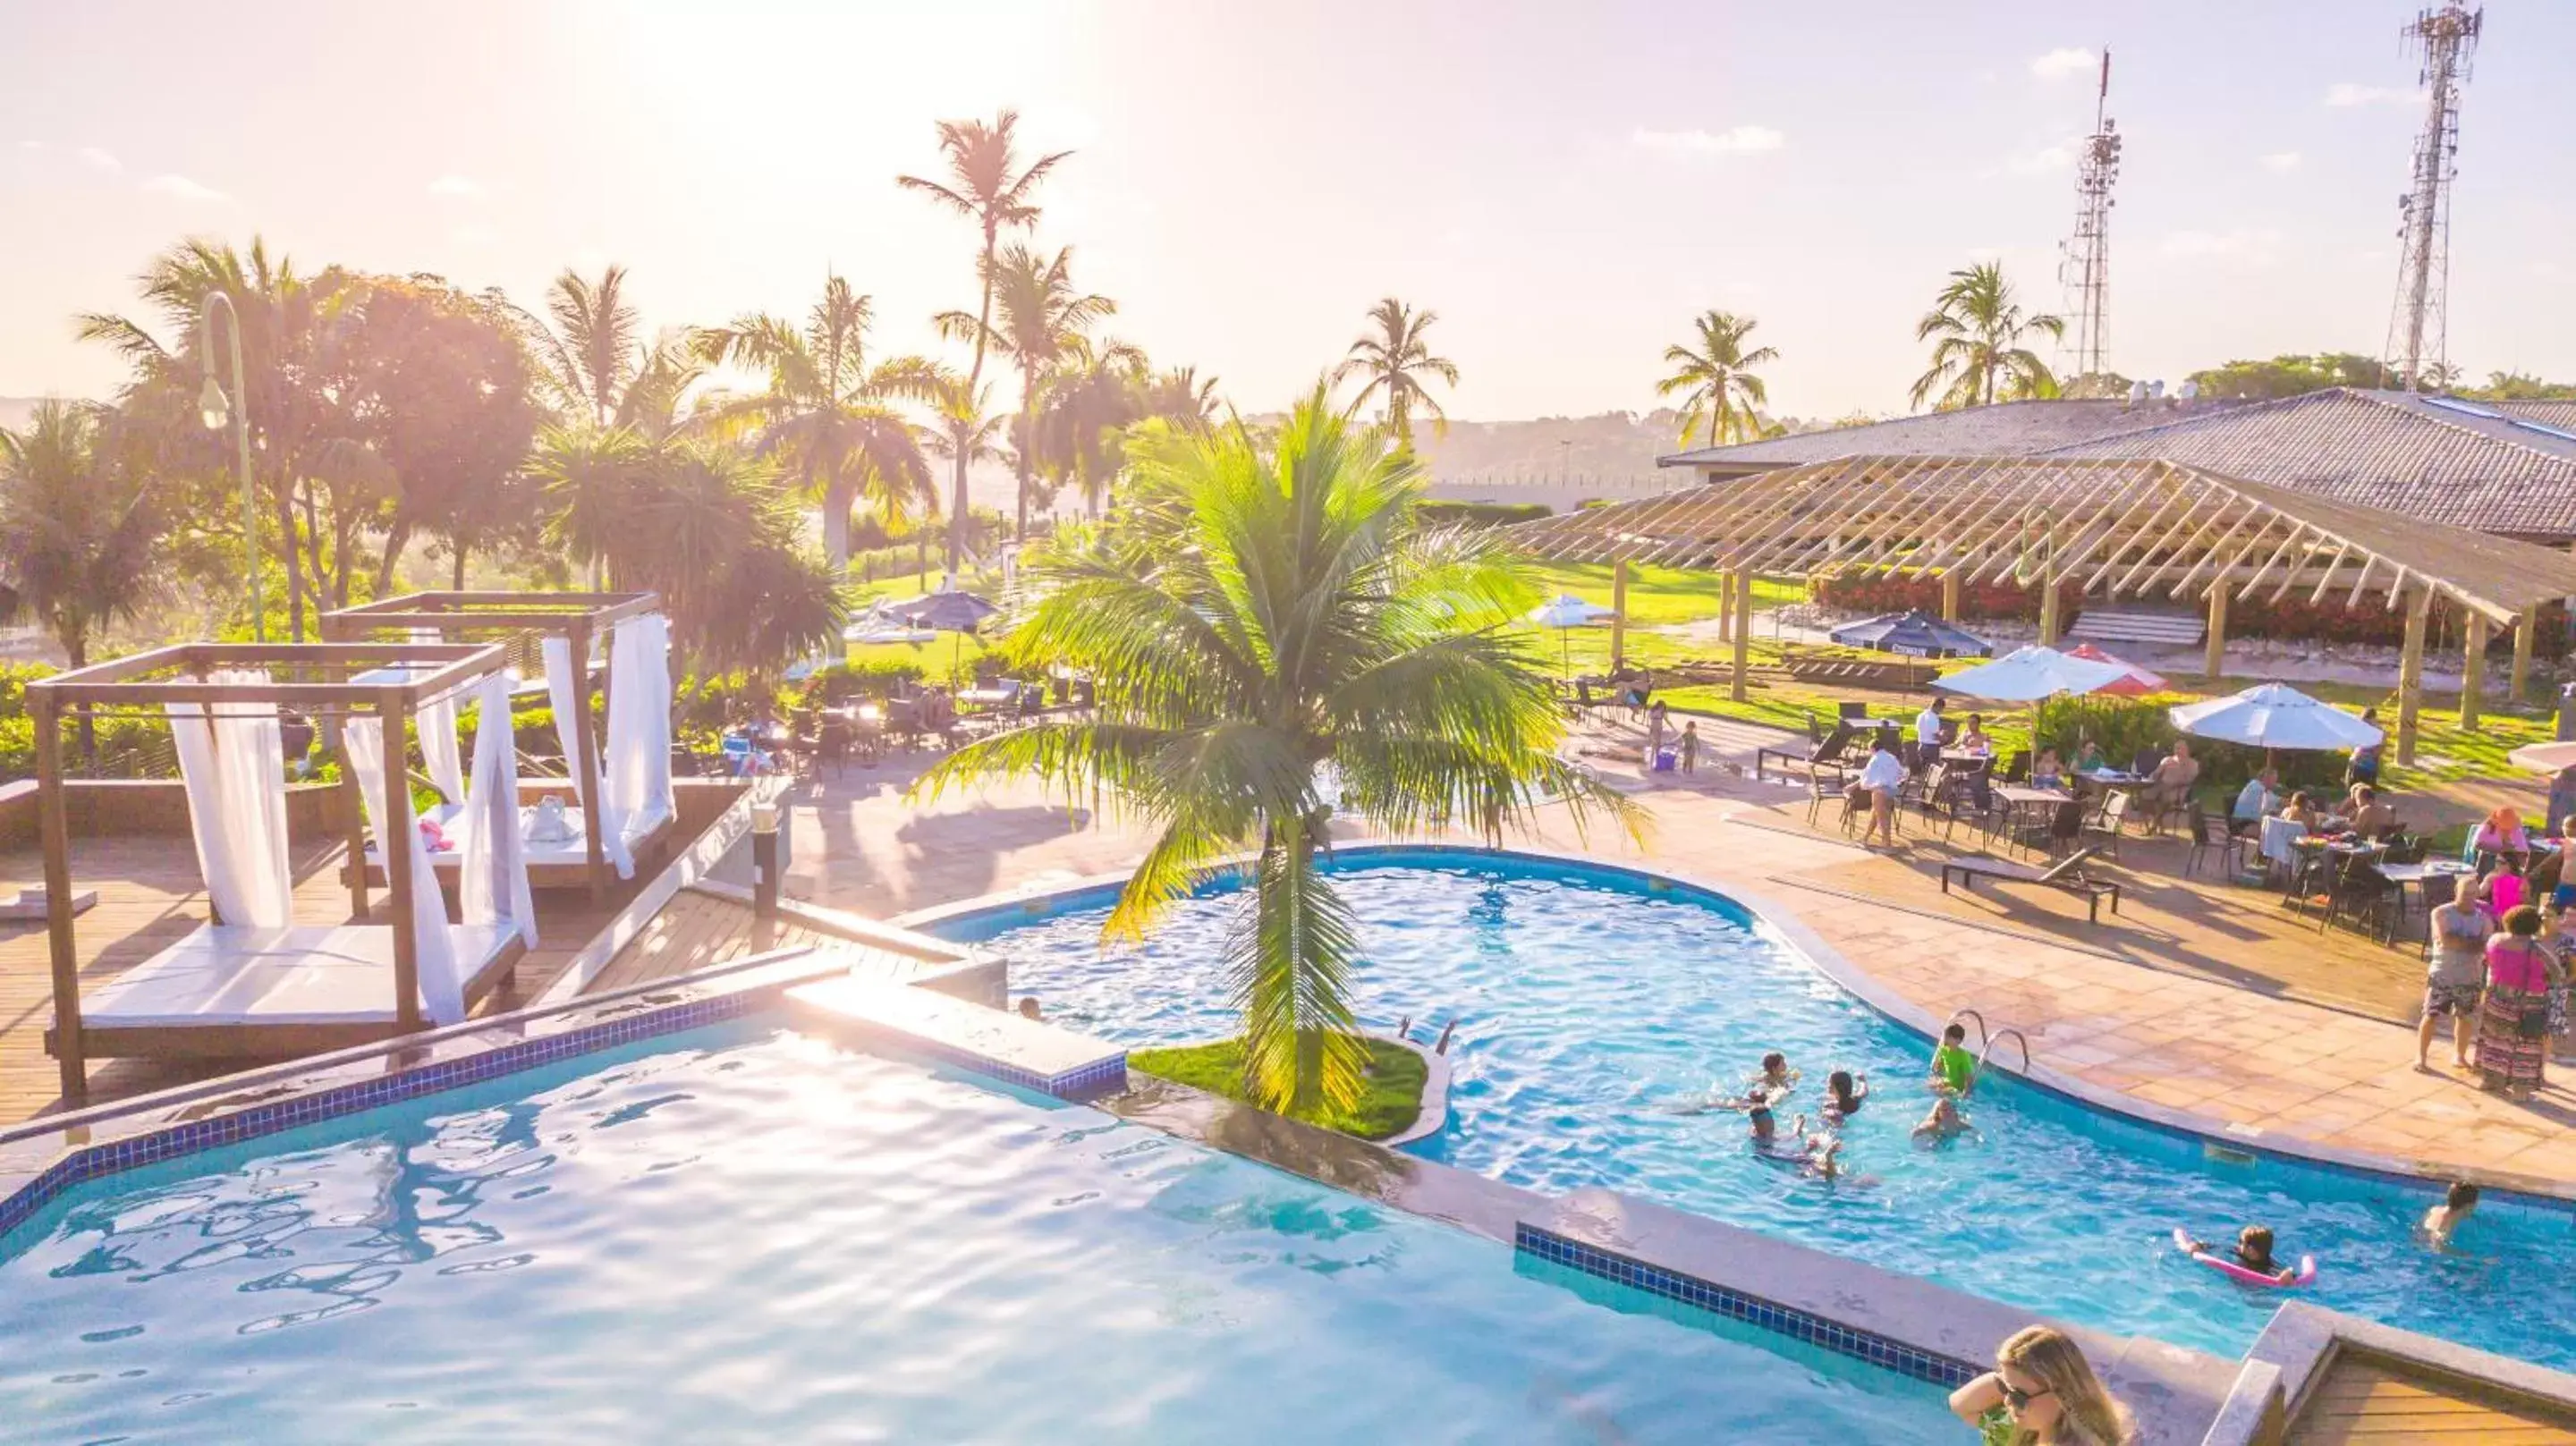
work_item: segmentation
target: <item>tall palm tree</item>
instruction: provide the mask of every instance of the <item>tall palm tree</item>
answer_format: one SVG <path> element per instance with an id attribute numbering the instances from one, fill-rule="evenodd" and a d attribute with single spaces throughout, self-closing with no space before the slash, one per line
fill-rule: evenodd
<path id="1" fill-rule="evenodd" d="M 995 252 L 1002 231 L 1032 227 L 1041 213 L 1033 199 L 1038 183 L 1073 152 L 1053 152 L 1021 166 L 1013 143 L 1018 113 L 1005 108 L 989 126 L 980 121 L 946 121 L 938 123 L 939 145 L 950 174 L 945 182 L 910 175 L 898 176 L 898 184 L 978 223 L 982 237 L 977 270 L 983 290 L 975 324 L 973 359 L 964 384 L 968 396 L 979 396 L 996 286 Z M 969 516 L 967 459 L 956 459 L 948 566 L 953 574 L 959 566 Z"/>
<path id="2" fill-rule="evenodd" d="M 2056 396 L 2058 388 L 2053 372 L 2037 354 L 2020 343 L 2030 332 L 2061 339 L 2065 324 L 2061 317 L 2047 313 L 2025 315 L 1998 263 L 1986 263 L 1952 272 L 1933 309 L 1917 322 L 1917 341 L 1937 339 L 1928 369 L 1911 387 L 1911 402 L 1918 408 L 1937 393 L 1936 409 L 1947 410 L 2011 400 Z"/>
<path id="3" fill-rule="evenodd" d="M 566 412 L 587 412 L 593 427 L 607 428 L 618 415 L 627 390 L 645 365 L 639 314 L 624 298 L 625 267 L 611 264 L 594 283 L 568 268 L 549 284 L 545 304 L 553 325 L 536 327 L 536 338 L 547 381 Z"/>
<path id="4" fill-rule="evenodd" d="M 589 569 L 595 583 L 615 576 L 608 570 L 612 558 L 632 555 L 637 545 L 634 535 L 642 515 L 639 499 L 660 452 L 633 428 L 560 425 L 541 431 L 530 453 L 529 473 L 542 489 L 546 516 L 541 537 L 545 545 Z"/>
<path id="5" fill-rule="evenodd" d="M 1123 466 L 1122 437 L 1127 428 L 1149 415 L 1147 360 L 1141 349 L 1117 339 L 1094 344 L 1084 338 L 1072 347 L 1042 396 L 1043 408 L 1032 436 L 1037 452 L 1035 463 L 1058 486 L 1068 481 L 1078 486 L 1093 517 L 1101 514 L 1109 484 Z"/>
<path id="6" fill-rule="evenodd" d="M 1430 353 L 1425 336 L 1439 315 L 1428 309 L 1418 311 L 1390 296 L 1373 307 L 1368 315 L 1377 330 L 1363 333 L 1330 376 L 1334 386 L 1355 375 L 1367 379 L 1347 408 L 1354 414 L 1374 396 L 1381 397 L 1385 422 L 1401 448 L 1409 451 L 1412 444 L 1411 418 L 1417 407 L 1429 415 L 1439 433 L 1445 436 L 1446 416 L 1423 384 L 1424 377 L 1436 377 L 1454 388 L 1460 375 L 1454 362 Z"/>
<path id="7" fill-rule="evenodd" d="M 1686 448 L 1704 420 L 1710 445 L 1751 438 L 1760 427 L 1754 410 L 1767 402 L 1767 385 L 1751 369 L 1777 361 L 1777 349 L 1765 346 L 1746 352 L 1743 343 L 1757 324 L 1754 319 L 1712 309 L 1693 319 L 1699 350 L 1683 345 L 1668 346 L 1663 359 L 1677 370 L 1657 384 L 1660 397 L 1684 393 L 1679 444 Z"/>
<path id="8" fill-rule="evenodd" d="M 1115 303 L 1108 297 L 1078 292 L 1070 279 L 1070 248 L 1060 248 L 1051 259 L 1015 243 L 999 253 L 988 289 L 1001 317 L 986 338 L 977 318 L 953 311 L 936 316 L 935 325 L 949 339 L 973 339 L 1017 363 L 1022 373 L 1018 430 L 1015 538 L 1026 539 L 1031 492 L 1032 440 L 1039 415 L 1041 385 L 1057 367 L 1071 356 L 1093 326 L 1116 312 Z"/>
<path id="9" fill-rule="evenodd" d="M 1199 379 L 1193 366 L 1167 368 L 1142 383 L 1139 406 L 1145 416 L 1162 418 L 1176 425 L 1187 427 L 1203 427 L 1213 420 L 1218 409 L 1217 378 Z"/>
<path id="10" fill-rule="evenodd" d="M 752 314 L 698 334 L 697 354 L 709 364 L 739 363 L 767 369 L 768 387 L 762 394 L 715 401 L 700 415 L 705 426 L 719 432 L 737 424 L 757 428 L 759 454 L 777 459 L 822 505 L 826 560 L 836 571 L 847 566 L 849 516 L 854 499 L 862 497 L 889 523 L 904 523 L 928 469 L 913 425 L 899 409 L 899 402 L 930 399 L 936 386 L 936 367 L 917 356 L 871 362 L 865 340 L 872 318 L 870 301 L 835 274 L 802 328 L 767 314 Z"/>
<path id="11" fill-rule="evenodd" d="M 113 621 L 137 619 L 161 595 L 164 576 L 162 545 L 175 515 L 146 469 L 121 464 L 106 439 L 107 408 L 49 399 L 38 403 L 23 430 L 0 429 L 0 621 L 24 614 L 36 618 L 62 649 L 73 669 L 88 665 L 91 642 Z"/>
<path id="12" fill-rule="evenodd" d="M 1502 624 L 1538 595 L 1508 547 L 1489 534 L 1417 526 L 1421 473 L 1387 438 L 1337 415 L 1320 384 L 1268 446 L 1239 422 L 1210 432 L 1148 427 L 1134 463 L 1136 505 L 1119 513 L 1103 544 L 1039 559 L 1042 597 L 1006 636 L 1014 656 L 1070 664 L 1096 679 L 1097 715 L 1085 721 L 1040 722 L 972 744 L 940 762 L 915 787 L 928 796 L 983 778 L 1036 776 L 1081 798 L 1107 792 L 1152 823 L 1158 835 L 1109 916 L 1108 936 L 1136 938 L 1206 870 L 1237 850 L 1254 854 L 1249 896 L 1226 961 L 1244 1029 L 1247 1084 L 1260 1101 L 1293 1107 L 1355 1098 L 1365 1051 L 1354 1031 L 1350 994 L 1357 921 L 1317 862 L 1332 816 L 1316 777 L 1328 763 L 1340 777 L 1342 805 L 1391 835 L 1470 825 L 1496 841 L 1552 794 L 1634 824 L 1634 807 L 1554 757 L 1563 723 L 1544 672 Z"/>

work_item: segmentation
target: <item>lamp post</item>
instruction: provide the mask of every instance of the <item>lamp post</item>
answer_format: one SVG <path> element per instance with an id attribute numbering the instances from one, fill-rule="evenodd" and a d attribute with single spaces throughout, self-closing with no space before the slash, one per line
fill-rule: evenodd
<path id="1" fill-rule="evenodd" d="M 260 565 L 257 523 L 247 419 L 247 398 L 238 313 L 225 291 L 209 291 L 201 309 L 200 353 L 204 377 L 200 397 L 201 419 L 209 431 L 221 432 L 229 422 L 234 431 L 237 451 L 237 476 L 241 489 L 245 547 L 245 584 L 255 640 L 265 643 L 265 623 L 259 578 Z M 217 382 L 214 355 L 215 315 L 219 309 L 230 322 L 229 336 L 234 392 L 230 400 Z"/>

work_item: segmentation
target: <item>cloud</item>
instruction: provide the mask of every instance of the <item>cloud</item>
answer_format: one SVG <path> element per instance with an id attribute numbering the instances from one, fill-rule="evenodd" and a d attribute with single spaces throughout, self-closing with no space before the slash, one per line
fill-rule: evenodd
<path id="1" fill-rule="evenodd" d="M 2294 151 L 2284 151 L 2265 155 L 2260 158 L 2260 164 L 2266 169 L 2275 173 L 2287 173 L 2298 168 L 2302 161 L 2301 153 Z"/>
<path id="2" fill-rule="evenodd" d="M 2275 229 L 2240 229 L 2221 232 L 2185 230 L 2168 234 L 2159 245 L 2159 254 L 2176 259 L 2240 259 L 2259 264 L 2272 261 L 2283 236 Z"/>
<path id="3" fill-rule="evenodd" d="M 1639 127 L 1631 134 L 1631 143 L 1641 148 L 1676 155 L 1747 154 L 1779 150 L 1786 143 L 1783 132 L 1765 126 L 1748 124 L 1713 133 L 1703 129 L 1667 132 Z"/>
<path id="4" fill-rule="evenodd" d="M 112 174 L 121 172 L 123 168 L 119 159 L 112 153 L 102 148 L 92 146 L 80 148 L 77 153 L 80 160 L 94 169 Z"/>
<path id="5" fill-rule="evenodd" d="M 230 199 L 227 195 L 184 176 L 173 174 L 156 175 L 143 182 L 142 189 L 150 193 L 188 202 L 224 202 Z"/>
<path id="6" fill-rule="evenodd" d="M 482 196 L 484 188 L 472 179 L 460 175 L 448 174 L 434 179 L 427 187 L 428 194 L 439 197 L 466 198 Z"/>
<path id="7" fill-rule="evenodd" d="M 2008 174 L 2024 176 L 2043 175 L 2066 170 L 2072 166 L 2077 143 L 2071 140 L 2041 146 L 2034 149 L 2014 153 L 2005 159 L 2003 170 Z"/>
<path id="8" fill-rule="evenodd" d="M 2042 79 L 2053 80 L 2089 72 L 2097 65 L 2098 57 L 2091 50 L 2078 47 L 2062 47 L 2050 51 L 2032 60 L 2029 67 L 2031 74 Z"/>
<path id="9" fill-rule="evenodd" d="M 2324 103 L 2331 107 L 2355 107 L 2379 104 L 2395 104 L 2412 105 L 2425 103 L 2426 94 L 2423 90 L 2370 86 L 2341 81 L 2331 86 L 2327 92 Z"/>

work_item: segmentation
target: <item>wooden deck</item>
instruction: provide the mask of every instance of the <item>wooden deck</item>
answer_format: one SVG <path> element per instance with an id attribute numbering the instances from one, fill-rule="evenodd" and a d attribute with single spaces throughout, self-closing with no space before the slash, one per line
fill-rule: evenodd
<path id="1" fill-rule="evenodd" d="M 835 942 L 823 933 L 789 920 L 760 921 L 751 909 L 731 899 L 686 888 L 674 896 L 602 971 L 586 992 L 600 992 L 644 983 L 729 962 L 767 950 Z"/>
<path id="2" fill-rule="evenodd" d="M 2466 1384 L 2366 1356 L 2346 1355 L 2329 1364 L 2327 1377 L 2313 1389 L 2287 1433 L 2285 1446 L 2576 1446 L 2576 1431 L 2565 1414 L 2504 1396 L 2481 1392 Z"/>

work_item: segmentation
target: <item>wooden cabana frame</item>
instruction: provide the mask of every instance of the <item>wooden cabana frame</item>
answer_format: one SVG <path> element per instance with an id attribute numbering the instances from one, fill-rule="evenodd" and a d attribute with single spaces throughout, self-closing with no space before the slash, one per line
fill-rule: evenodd
<path id="1" fill-rule="evenodd" d="M 1758 574 L 1804 578 L 1899 573 L 1941 579 L 1946 611 L 1954 611 L 1961 583 L 2016 581 L 2041 588 L 2041 641 L 2055 643 L 2060 588 L 2112 599 L 2158 595 L 2204 603 L 2209 617 L 2208 673 L 2218 675 L 2230 602 L 2262 593 L 2275 602 L 2302 588 L 2313 602 L 2340 592 L 2349 607 L 2373 598 L 2407 612 L 2396 742 L 2400 761 L 2413 761 L 2426 623 L 2436 599 L 2457 610 L 2465 625 L 2463 725 L 2474 728 L 2483 701 L 2483 646 L 2489 624 L 2516 629 L 2512 690 L 2519 697 L 2527 680 L 2536 607 L 2576 593 L 2576 557 L 2530 544 L 2156 459 L 1898 456 L 1845 457 L 1519 524 L 1508 530 L 1527 552 L 1553 560 L 1615 564 L 1614 597 L 1633 562 L 1727 573 L 1736 613 L 1734 697 L 1744 698 L 1750 578 Z"/>
<path id="2" fill-rule="evenodd" d="M 210 1032 L 224 1032 L 222 1054 L 296 1054 L 357 1043 L 422 1028 L 412 907 L 415 887 L 410 849 L 388 849 L 388 900 L 392 915 L 393 1029 L 341 1025 L 211 1025 L 118 1029 L 111 1040 L 83 1023 L 59 724 L 66 715 L 102 709 L 160 711 L 169 703 L 197 703 L 211 714 L 224 705 L 291 706 L 322 717 L 372 713 L 383 721 L 387 757 L 381 810 L 390 837 L 401 838 L 413 827 L 409 783 L 402 761 L 408 721 L 421 705 L 506 668 L 506 653 L 500 646 L 438 643 L 283 643 L 275 644 L 188 644 L 156 649 L 31 682 L 25 696 L 34 728 L 41 837 L 55 1022 L 46 1044 L 58 1058 L 65 1099 L 77 1103 L 86 1096 L 86 1061 L 91 1052 L 198 1056 Z M 354 770 L 344 769 L 353 922 L 365 922 L 364 822 Z M 209 681 L 218 669 L 265 669 L 273 676 L 266 682 Z M 503 977 L 525 947 L 515 943 L 488 972 Z M 390 671 L 399 678 L 366 678 Z"/>
<path id="3" fill-rule="evenodd" d="M 319 621 L 325 639 L 350 642 L 385 633 L 433 633 L 450 642 L 525 636 L 561 636 L 568 640 L 570 657 L 583 676 L 574 690 L 576 758 L 566 759 L 566 769 L 581 781 L 574 789 L 581 805 L 585 839 L 583 873 L 594 903 L 604 902 L 608 892 L 609 861 L 601 838 L 601 769 L 591 701 L 591 645 L 617 623 L 661 611 L 661 598 L 650 592 L 426 591 L 388 598 L 327 613 Z M 602 664 L 603 692 L 608 665 Z"/>

